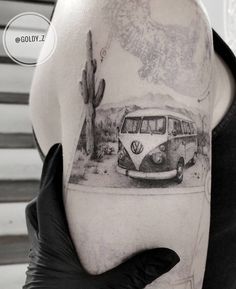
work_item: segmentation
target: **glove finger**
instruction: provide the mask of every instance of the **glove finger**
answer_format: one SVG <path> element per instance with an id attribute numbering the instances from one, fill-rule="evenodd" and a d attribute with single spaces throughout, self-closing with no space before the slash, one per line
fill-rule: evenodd
<path id="1" fill-rule="evenodd" d="M 68 230 L 63 201 L 63 169 L 62 150 L 62 146 L 57 144 L 52 147 L 47 155 L 43 166 L 43 170 L 41 180 L 41 184 L 40 191 L 37 202 L 39 229 L 40 236 L 48 237 L 49 240 L 53 240 L 55 236 L 57 226 L 55 225 L 60 225 L 61 229 Z"/>
<path id="2" fill-rule="evenodd" d="M 26 221 L 29 235 L 30 237 L 32 233 L 37 232 L 38 232 L 38 227 L 37 212 L 36 203 L 36 199 L 33 199 L 26 207 L 25 211 Z"/>
<path id="3" fill-rule="evenodd" d="M 30 202 L 26 207 L 25 211 L 26 221 L 28 233 L 29 238 L 31 245 L 32 248 L 37 249 L 38 247 L 38 228 L 37 209 L 37 202 L 36 198 Z"/>
<path id="4" fill-rule="evenodd" d="M 71 238 L 70 234 L 63 201 L 63 165 L 62 146 L 57 144 L 52 147 L 46 157 L 43 168 L 42 176 L 41 187 L 37 202 L 37 212 L 39 227 L 39 235 L 43 246 L 52 255 L 58 256 L 58 260 L 67 265 L 70 270 L 76 270 L 79 272 L 84 272 L 83 268 L 78 258 L 77 253 Z M 61 263 L 56 265 L 60 267 Z"/>
<path id="5" fill-rule="evenodd" d="M 57 172 L 57 168 L 55 165 L 56 161 L 62 158 L 62 145 L 58 143 L 59 144 L 54 144 L 50 149 L 44 161 L 43 166 L 41 177 L 40 186 L 40 188 L 44 187 L 56 173 Z"/>
<path id="6" fill-rule="evenodd" d="M 99 276 L 96 281 L 98 284 L 95 285 L 94 288 L 101 288 L 106 289 L 110 288 L 117 289 L 140 289 L 144 288 L 162 275 L 166 273 L 172 269 L 180 260 L 177 254 L 173 251 L 169 249 L 163 248 L 154 249 L 145 251 L 140 253 L 117 267 Z"/>

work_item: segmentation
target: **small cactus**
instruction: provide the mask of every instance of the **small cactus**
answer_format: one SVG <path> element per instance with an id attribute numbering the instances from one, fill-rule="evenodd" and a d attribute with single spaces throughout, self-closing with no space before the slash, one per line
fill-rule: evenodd
<path id="1" fill-rule="evenodd" d="M 87 60 L 84 68 L 82 72 L 82 79 L 80 82 L 80 86 L 81 94 L 83 98 L 86 110 L 86 152 L 90 159 L 94 158 L 95 154 L 95 127 L 96 109 L 101 103 L 104 95 L 105 89 L 106 84 L 104 79 L 100 80 L 97 90 L 95 83 L 95 76 L 97 69 L 97 61 L 93 57 L 93 52 L 92 33 L 90 30 L 87 35 L 87 41 L 86 45 L 87 51 Z"/>

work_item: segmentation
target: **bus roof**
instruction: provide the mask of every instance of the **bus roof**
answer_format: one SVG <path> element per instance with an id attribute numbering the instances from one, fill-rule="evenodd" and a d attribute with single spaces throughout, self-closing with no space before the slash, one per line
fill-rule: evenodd
<path id="1" fill-rule="evenodd" d="M 141 117 L 165 116 L 170 116 L 178 118 L 182 120 L 185 120 L 190 122 L 194 122 L 193 120 L 180 113 L 174 112 L 170 110 L 159 109 L 153 108 L 148 108 L 146 109 L 140 109 L 130 113 L 125 116 L 128 117 Z"/>

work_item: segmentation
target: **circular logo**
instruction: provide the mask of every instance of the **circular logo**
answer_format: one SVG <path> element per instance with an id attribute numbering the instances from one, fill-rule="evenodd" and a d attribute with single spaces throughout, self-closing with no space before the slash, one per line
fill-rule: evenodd
<path id="1" fill-rule="evenodd" d="M 133 141 L 131 144 L 131 151 L 135 154 L 137 155 L 142 153 L 144 148 L 144 147 L 141 142 L 140 142 L 136 140 L 137 141 Z"/>
<path id="2" fill-rule="evenodd" d="M 10 20 L 5 28 L 3 35 L 3 43 L 4 49 L 7 55 L 15 62 L 21 65 L 26 66 L 34 66 L 39 65 L 46 62 L 50 58 L 54 52 L 57 44 L 57 37 L 56 32 L 54 27 L 48 19 L 44 16 L 40 14 L 32 12 L 25 12 L 27 13 L 22 13 L 16 16 Z"/>

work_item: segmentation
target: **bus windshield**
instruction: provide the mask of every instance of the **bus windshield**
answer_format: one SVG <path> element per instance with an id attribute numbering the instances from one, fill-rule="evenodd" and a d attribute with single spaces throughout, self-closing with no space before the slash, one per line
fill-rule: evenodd
<path id="1" fill-rule="evenodd" d="M 124 122 L 121 130 L 121 133 L 138 133 L 139 131 L 141 120 L 141 118 L 137 117 L 127 117 Z"/>
<path id="2" fill-rule="evenodd" d="M 142 119 L 141 130 L 140 128 L 140 133 L 147 134 L 165 134 L 166 130 L 166 118 L 164 117 L 145 117 Z"/>

